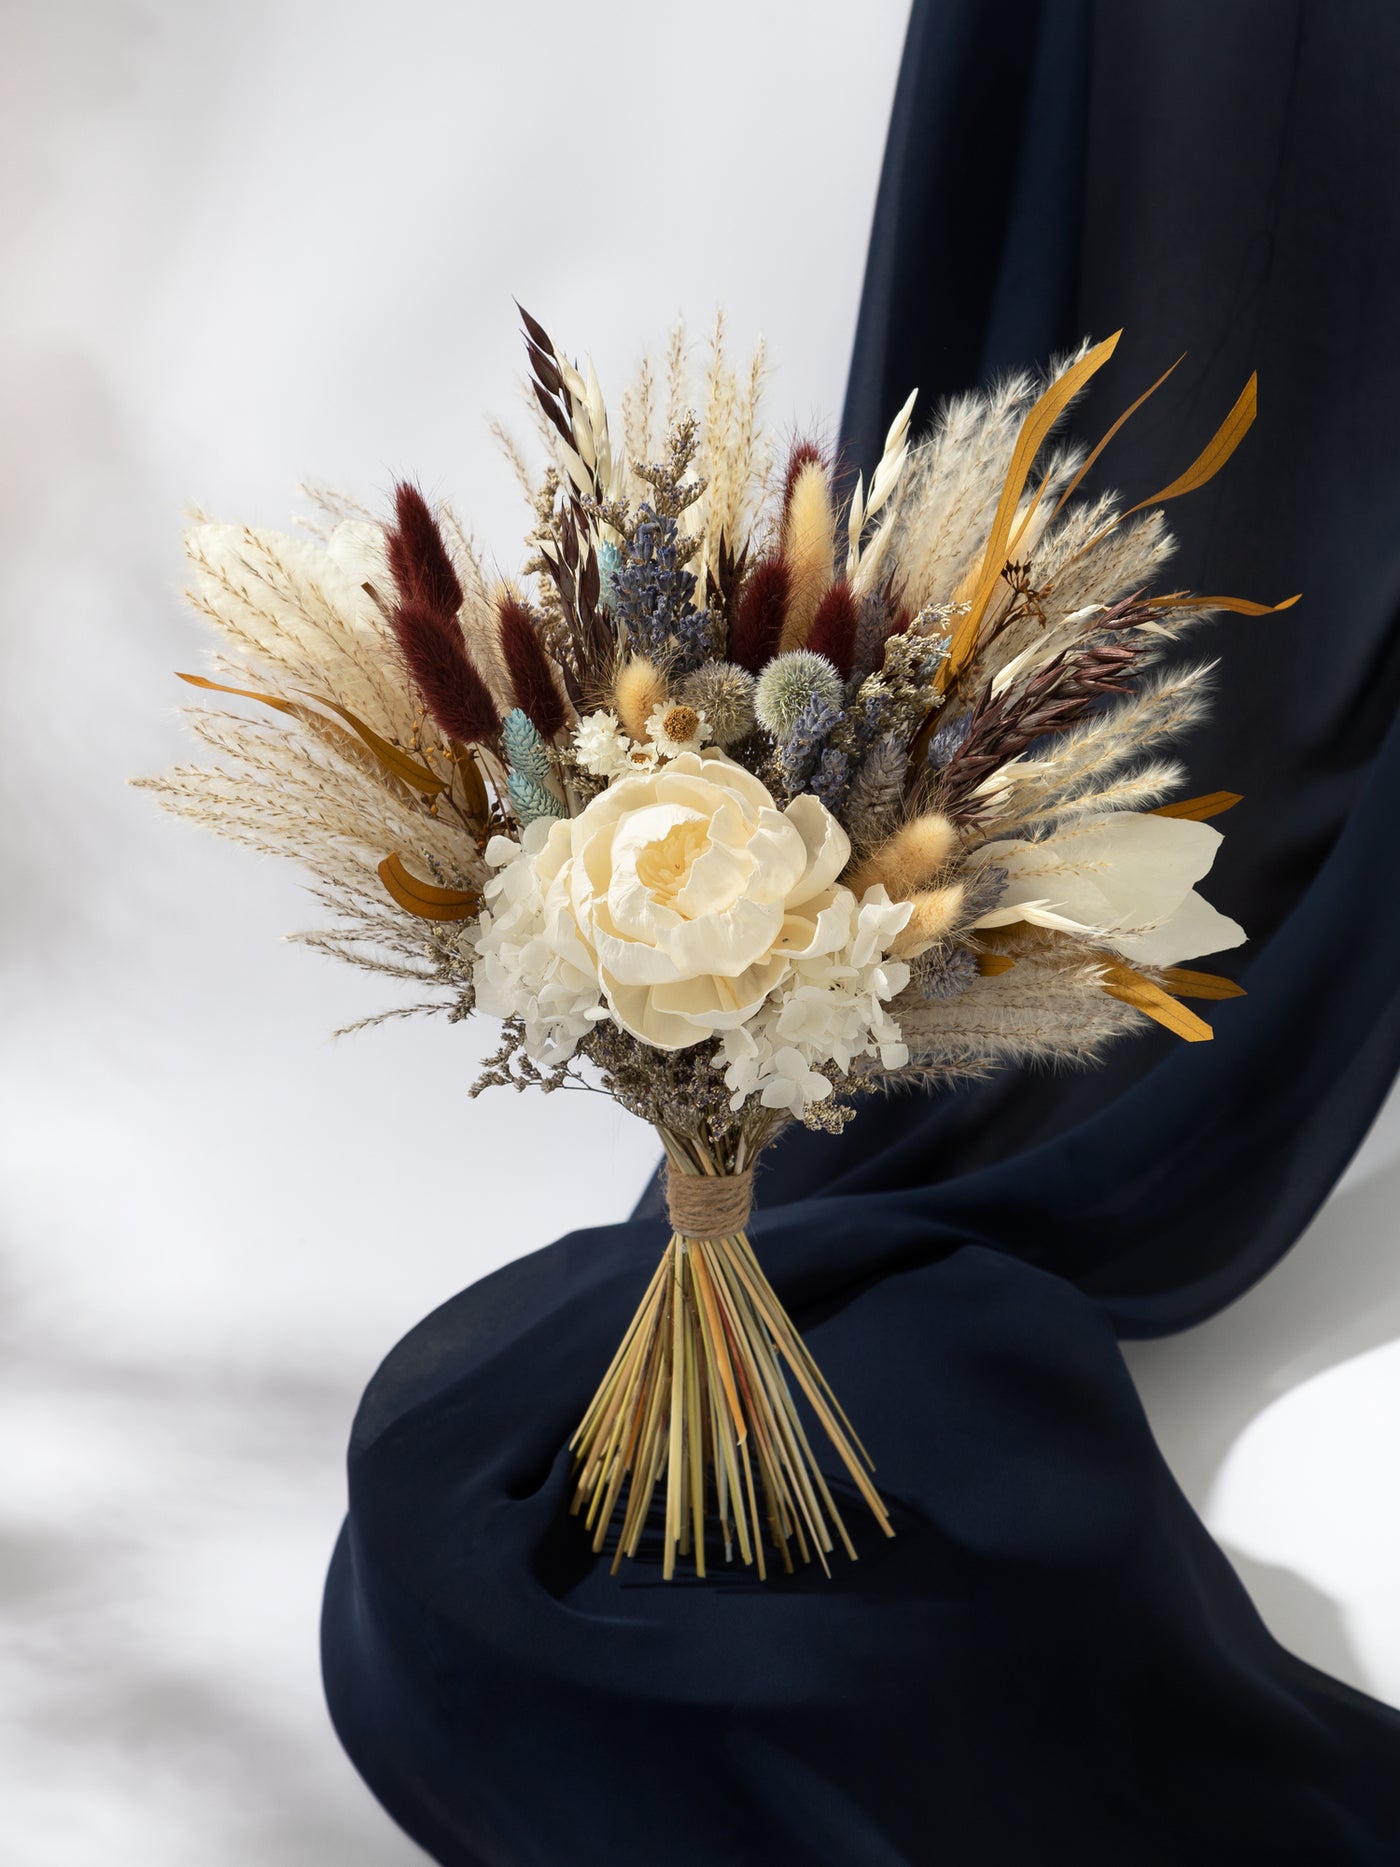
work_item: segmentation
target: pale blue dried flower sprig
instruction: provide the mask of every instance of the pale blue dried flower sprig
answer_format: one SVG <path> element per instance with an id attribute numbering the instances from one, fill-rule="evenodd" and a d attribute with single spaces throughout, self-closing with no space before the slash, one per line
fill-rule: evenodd
<path id="1" fill-rule="evenodd" d="M 553 769 L 548 751 L 539 733 L 525 713 L 517 708 L 506 714 L 502 727 L 502 740 L 508 766 L 507 785 L 510 802 L 522 828 L 540 817 L 564 818 L 568 811 L 547 786 Z"/>

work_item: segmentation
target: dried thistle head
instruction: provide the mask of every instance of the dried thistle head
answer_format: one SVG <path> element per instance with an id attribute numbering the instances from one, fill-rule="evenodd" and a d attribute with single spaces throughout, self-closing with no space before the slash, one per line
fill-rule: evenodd
<path id="1" fill-rule="evenodd" d="M 819 700 L 833 710 L 839 710 L 843 696 L 843 685 L 837 669 L 822 656 L 804 649 L 798 649 L 778 656 L 766 666 L 756 685 L 754 697 L 755 714 L 760 724 L 780 740 L 788 737 L 813 702 Z"/>
<path id="2" fill-rule="evenodd" d="M 714 743 L 723 748 L 736 744 L 752 732 L 755 722 L 754 700 L 755 680 L 747 670 L 731 662 L 711 662 L 685 676 L 681 685 L 682 696 L 708 719 Z"/>

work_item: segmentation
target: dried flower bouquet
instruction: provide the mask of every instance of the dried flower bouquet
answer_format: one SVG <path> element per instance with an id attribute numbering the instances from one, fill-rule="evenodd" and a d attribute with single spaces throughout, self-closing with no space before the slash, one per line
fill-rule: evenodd
<path id="1" fill-rule="evenodd" d="M 1210 667 L 1166 661 L 1165 650 L 1206 613 L 1268 611 L 1243 599 L 1149 592 L 1173 548 L 1158 507 L 1210 479 L 1254 419 L 1253 379 L 1195 464 L 1149 500 L 1077 496 L 1115 427 L 1090 454 L 1050 443 L 1053 429 L 1117 342 L 1084 347 L 1038 382 L 1023 374 L 947 405 L 926 438 L 911 440 L 912 394 L 892 426 L 873 478 L 845 492 L 830 454 L 804 439 L 777 461 L 761 424 L 762 350 L 740 375 L 717 333 L 695 390 L 679 334 L 660 379 L 646 363 L 611 421 L 591 365 L 581 374 L 523 313 L 538 421 L 551 458 L 538 480 L 506 441 L 534 508 L 520 580 L 494 582 L 453 513 L 400 484 L 389 520 L 322 489 L 308 539 L 202 521 L 189 532 L 194 601 L 222 638 L 206 689 L 260 702 L 271 714 L 193 708 L 189 721 L 219 760 L 147 782 L 168 806 L 243 842 L 305 862 L 334 925 L 300 938 L 351 963 L 436 988 L 426 1009 L 501 1019 L 505 1040 L 476 1084 L 598 1087 L 657 1128 L 666 1151 L 673 1239 L 575 1438 L 575 1498 L 601 1551 L 621 1509 L 614 1565 L 637 1551 L 660 1486 L 664 1574 L 687 1552 L 705 1573 L 707 1527 L 765 1573 L 765 1535 L 785 1566 L 854 1547 L 810 1445 L 792 1388 L 799 1388 L 883 1531 L 891 1530 L 861 1446 L 763 1275 L 746 1234 L 754 1164 L 786 1123 L 839 1131 L 865 1092 L 977 1074 L 1002 1063 L 1091 1061 L 1112 1038 L 1156 1021 L 1191 1042 L 1211 1031 L 1182 1001 L 1230 997 L 1236 985 L 1181 964 L 1245 938 L 1197 892 L 1221 839 L 1206 820 L 1238 801 L 1226 792 L 1169 803 L 1182 771 L 1161 749 L 1202 714 Z"/>

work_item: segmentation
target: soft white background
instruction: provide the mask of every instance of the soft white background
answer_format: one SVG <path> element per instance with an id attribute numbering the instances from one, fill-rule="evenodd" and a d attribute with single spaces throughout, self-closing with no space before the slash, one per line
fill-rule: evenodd
<path id="1" fill-rule="evenodd" d="M 380 1357 L 421 1314 L 497 1262 L 628 1208 L 652 1163 L 647 1134 L 601 1102 L 463 1098 L 481 1036 L 422 1021 L 332 1046 L 326 1033 L 383 1001 L 376 984 L 277 941 L 310 913 L 294 875 L 166 820 L 123 780 L 182 755 L 172 668 L 199 664 L 199 633 L 178 603 L 181 506 L 279 524 L 309 474 L 379 497 L 401 471 L 455 497 L 511 569 L 525 516 L 486 431 L 485 413 L 517 414 L 516 295 L 614 384 L 683 307 L 699 330 L 722 302 L 740 346 L 764 331 L 775 355 L 772 416 L 784 429 L 838 412 L 905 9 L 901 2 L 711 0 L 705 9 L 533 0 L 531 6 L 52 0 L 9 9 L 3 78 L 3 619 L 0 676 L 6 930 L 0 1267 L 0 1760 L 5 1859 L 23 1867 L 368 1867 L 417 1859 L 339 1756 L 321 1704 L 316 1649 L 319 1587 L 342 1509 L 341 1453 L 357 1394 Z M 1163 1445 L 1279 1634 L 1302 1654 L 1381 1695 L 1400 1700 L 1400 1609 L 1389 1579 L 1400 1551 L 1392 1446 L 1400 1402 L 1400 1298 L 1390 1262 L 1400 1122 L 1389 1118 L 1307 1239 L 1263 1288 L 1203 1330 L 1130 1353 Z"/>

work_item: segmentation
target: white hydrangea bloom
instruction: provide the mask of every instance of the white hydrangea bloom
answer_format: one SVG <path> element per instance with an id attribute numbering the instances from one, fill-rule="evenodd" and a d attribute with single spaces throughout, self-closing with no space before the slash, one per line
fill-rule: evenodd
<path id="1" fill-rule="evenodd" d="M 526 828 L 519 843 L 498 835 L 488 843 L 484 859 L 497 871 L 483 890 L 487 905 L 469 937 L 476 954 L 474 978 L 478 1008 L 500 1018 L 520 1017 L 526 1032 L 526 1053 L 537 1062 L 553 1064 L 567 1060 L 592 1025 L 607 1014 L 593 957 L 578 935 L 577 926 L 549 884 L 568 855 L 568 824 L 556 819 L 538 819 Z"/>
<path id="2" fill-rule="evenodd" d="M 621 727 L 617 715 L 609 709 L 595 712 L 581 719 L 574 735 L 575 752 L 581 766 L 589 774 L 609 781 L 627 769 L 631 742 Z"/>
<path id="3" fill-rule="evenodd" d="M 909 1060 L 898 1024 L 885 1007 L 908 983 L 909 966 L 887 957 L 888 947 L 912 912 L 908 902 L 891 902 L 882 886 L 869 890 L 859 906 L 848 890 L 839 890 L 845 911 L 825 951 L 804 955 L 748 1024 L 724 1033 L 716 1060 L 726 1063 L 725 1078 L 735 1112 L 753 1094 L 768 1108 L 783 1109 L 800 1118 L 807 1106 L 831 1096 L 831 1085 L 817 1066 L 829 1063 L 844 1073 L 862 1056 L 878 1056 L 884 1068 L 901 1069 Z"/>

